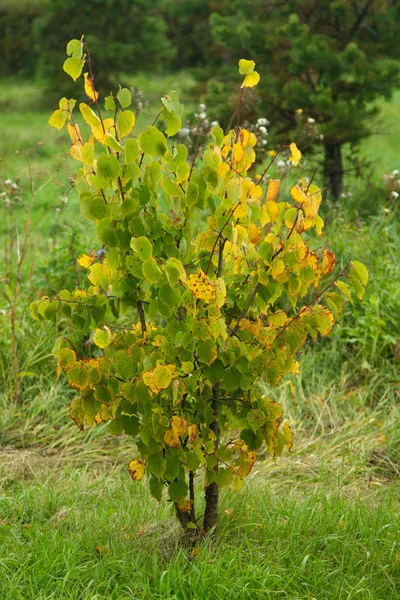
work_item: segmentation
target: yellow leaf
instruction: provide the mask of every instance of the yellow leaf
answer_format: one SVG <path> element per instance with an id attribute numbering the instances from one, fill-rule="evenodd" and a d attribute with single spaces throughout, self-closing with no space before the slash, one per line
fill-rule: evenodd
<path id="1" fill-rule="evenodd" d="M 256 64 L 253 60 L 241 59 L 240 59 L 238 63 L 239 69 L 239 73 L 242 74 L 246 75 L 251 73 L 254 71 L 255 65 Z"/>
<path id="2" fill-rule="evenodd" d="M 180 441 L 177 433 L 174 429 L 170 429 L 165 432 L 164 436 L 164 440 L 167 445 L 171 447 L 175 448 L 179 447 L 180 443 Z"/>
<path id="3" fill-rule="evenodd" d="M 68 124 L 67 127 L 72 143 L 74 144 L 78 142 L 82 145 L 82 139 L 79 127 L 76 123 L 72 124 Z"/>
<path id="4" fill-rule="evenodd" d="M 271 179 L 268 184 L 267 195 L 267 202 L 270 201 L 275 201 L 279 193 L 281 182 L 282 181 L 278 180 Z"/>
<path id="5" fill-rule="evenodd" d="M 295 143 L 291 143 L 290 146 L 290 150 L 292 155 L 291 158 L 294 165 L 295 166 L 297 166 L 302 156 L 301 152 L 300 152 Z"/>
<path id="6" fill-rule="evenodd" d="M 258 72 L 254 71 L 245 76 L 245 78 L 241 86 L 241 88 L 251 88 L 257 85 L 260 80 L 260 76 Z"/>
<path id="7" fill-rule="evenodd" d="M 273 279 L 275 279 L 285 271 L 285 265 L 282 259 L 277 259 L 273 262 L 272 269 L 272 275 Z"/>
<path id="8" fill-rule="evenodd" d="M 134 459 L 129 462 L 128 466 L 128 470 L 133 480 L 140 481 L 143 476 L 145 471 L 145 467 L 143 463 L 140 459 Z"/>
<path id="9" fill-rule="evenodd" d="M 184 418 L 177 416 L 173 416 L 171 422 L 172 429 L 174 430 L 179 437 L 184 435 L 186 434 L 188 430 L 188 426 L 187 422 Z"/>
<path id="10" fill-rule="evenodd" d="M 243 159 L 245 154 L 243 146 L 239 143 L 235 143 L 233 147 L 233 161 L 234 163 L 238 163 Z"/>
<path id="11" fill-rule="evenodd" d="M 249 241 L 253 244 L 258 244 L 260 240 L 261 228 L 257 226 L 254 224 L 250 224 L 248 228 L 248 235 Z"/>
<path id="12" fill-rule="evenodd" d="M 86 95 L 93 101 L 97 101 L 99 95 L 97 91 L 95 90 L 93 78 L 89 77 L 88 73 L 84 73 L 84 87 Z"/>
<path id="13" fill-rule="evenodd" d="M 333 252 L 329 250 L 324 250 L 322 262 L 322 274 L 325 275 L 330 273 L 333 272 L 335 265 L 335 256 Z"/>
<path id="14" fill-rule="evenodd" d="M 82 255 L 77 261 L 82 267 L 87 268 L 92 264 L 95 259 L 95 255 L 93 252 L 91 256 L 90 256 L 83 254 Z"/>
<path id="15" fill-rule="evenodd" d="M 307 203 L 308 201 L 306 194 L 304 193 L 298 185 L 291 187 L 290 193 L 293 199 L 296 203 L 301 203 L 299 204 Z"/>
<path id="16" fill-rule="evenodd" d="M 176 505 L 179 511 L 182 512 L 186 513 L 191 511 L 193 507 L 193 500 L 189 499 L 187 499 L 181 498 L 183 499 L 179 499 L 176 503 Z"/>
<path id="17" fill-rule="evenodd" d="M 210 281 L 205 273 L 201 270 L 199 270 L 198 273 L 190 275 L 187 281 L 187 285 L 195 297 L 202 299 L 208 302 L 216 297 L 216 292 L 215 285 Z"/>
<path id="18" fill-rule="evenodd" d="M 197 436 L 198 432 L 198 427 L 196 424 L 192 424 L 188 426 L 188 431 L 189 439 L 192 443 L 194 441 Z"/>

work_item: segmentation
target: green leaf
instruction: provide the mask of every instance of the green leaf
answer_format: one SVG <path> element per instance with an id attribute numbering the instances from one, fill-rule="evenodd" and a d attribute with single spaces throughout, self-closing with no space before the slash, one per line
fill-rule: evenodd
<path id="1" fill-rule="evenodd" d="M 89 371 L 82 363 L 78 363 L 78 364 L 67 371 L 67 378 L 70 385 L 76 389 L 81 391 L 87 388 L 89 384 Z"/>
<path id="2" fill-rule="evenodd" d="M 161 112 L 160 117 L 165 121 L 167 121 L 167 126 L 165 132 L 168 136 L 172 136 L 176 134 L 180 129 L 182 124 L 181 119 L 177 117 L 172 113 L 170 112 L 164 107 Z"/>
<path id="3" fill-rule="evenodd" d="M 153 258 L 149 258 L 143 261 L 142 267 L 142 271 L 145 278 L 151 283 L 157 283 L 161 281 L 162 277 L 162 273 L 157 264 L 156 260 Z"/>
<path id="4" fill-rule="evenodd" d="M 117 141 L 115 137 L 108 133 L 106 133 L 103 138 L 103 141 L 106 146 L 110 148 L 116 152 L 120 152 L 124 150 L 123 146 Z"/>
<path id="5" fill-rule="evenodd" d="M 134 138 L 129 138 L 125 143 L 125 160 L 127 164 L 131 164 L 135 161 L 139 154 L 139 146 L 137 140 Z"/>
<path id="6" fill-rule="evenodd" d="M 132 238 L 130 244 L 131 247 L 143 261 L 152 257 L 153 247 L 150 241 L 145 237 L 139 237 L 137 238 Z"/>
<path id="7" fill-rule="evenodd" d="M 110 95 L 105 98 L 105 109 L 108 111 L 115 111 L 116 107 L 115 101 L 113 96 L 111 95 Z"/>
<path id="8" fill-rule="evenodd" d="M 60 367 L 64 369 L 68 369 L 72 367 L 76 362 L 76 355 L 74 351 L 72 349 L 68 348 L 64 348 L 62 349 L 61 349 L 58 356 L 59 360 Z"/>
<path id="9" fill-rule="evenodd" d="M 161 478 L 165 472 L 166 466 L 166 460 L 160 452 L 156 454 L 150 454 L 148 457 L 148 468 L 156 477 Z"/>
<path id="10" fill-rule="evenodd" d="M 66 52 L 69 56 L 71 56 L 75 58 L 82 58 L 83 50 L 83 45 L 81 40 L 76 39 L 73 39 L 67 43 Z"/>
<path id="11" fill-rule="evenodd" d="M 128 107 L 131 103 L 132 99 L 132 95 L 129 89 L 125 88 L 123 88 L 118 91 L 117 96 L 118 101 L 120 102 L 121 106 L 123 109 Z"/>
<path id="12" fill-rule="evenodd" d="M 183 105 L 179 101 L 179 96 L 178 92 L 172 90 L 165 96 L 160 99 L 166 109 L 177 117 L 180 118 L 183 112 Z"/>
<path id="13" fill-rule="evenodd" d="M 233 480 L 234 476 L 234 475 L 233 471 L 229 468 L 222 468 L 220 467 L 216 475 L 215 481 L 219 487 L 225 487 L 231 484 Z"/>
<path id="14" fill-rule="evenodd" d="M 170 483 L 169 485 L 168 492 L 169 496 L 172 501 L 176 501 L 182 498 L 186 497 L 188 491 L 188 487 L 185 481 L 178 480 Z"/>
<path id="15" fill-rule="evenodd" d="M 199 187 L 196 183 L 192 182 L 189 182 L 188 185 L 186 193 L 186 200 L 187 204 L 190 208 L 194 206 L 195 206 L 199 197 Z"/>
<path id="16" fill-rule="evenodd" d="M 97 174 L 103 178 L 109 180 L 116 180 L 120 173 L 120 164 L 118 160 L 115 156 L 109 156 L 103 155 L 98 158 L 97 164 Z"/>
<path id="17" fill-rule="evenodd" d="M 63 67 L 64 71 L 75 81 L 80 77 L 84 64 L 84 60 L 80 58 L 76 57 L 72 57 L 65 60 Z"/>
<path id="18" fill-rule="evenodd" d="M 154 126 L 150 126 L 141 133 L 138 138 L 139 145 L 142 151 L 146 154 L 153 156 L 164 156 L 167 150 L 167 141 L 164 135 Z"/>
<path id="19" fill-rule="evenodd" d="M 158 501 L 161 502 L 162 498 L 163 488 L 163 482 L 158 479 L 153 475 L 152 475 L 149 482 L 150 492 L 153 498 L 154 498 Z"/>
<path id="20" fill-rule="evenodd" d="M 167 194 L 171 196 L 176 197 L 182 198 L 184 194 L 182 190 L 179 185 L 178 185 L 169 178 L 165 178 L 161 183 L 162 187 Z"/>

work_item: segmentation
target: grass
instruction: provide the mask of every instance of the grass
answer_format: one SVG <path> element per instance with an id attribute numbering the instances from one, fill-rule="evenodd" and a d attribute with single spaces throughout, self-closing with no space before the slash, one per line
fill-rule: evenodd
<path id="1" fill-rule="evenodd" d="M 96 599 L 224 599 L 276 598 L 334 600 L 355 598 L 370 599 L 395 598 L 400 572 L 398 486 L 376 487 L 366 480 L 350 496 L 342 492 L 340 469 L 335 475 L 336 485 L 310 489 L 309 481 L 294 483 L 289 474 L 283 477 L 270 472 L 258 483 L 254 478 L 239 495 L 224 491 L 222 497 L 220 535 L 216 548 L 206 543 L 189 555 L 179 544 L 180 534 L 168 503 L 160 505 L 150 499 L 144 487 L 129 481 L 124 470 L 108 461 L 101 466 L 87 468 L 61 456 L 45 457 L 32 451 L 22 454 L 6 452 L 2 457 L 0 549 L 0 563 L 3 574 L 0 584 L 0 597 L 5 600 Z M 325 479 L 325 466 L 322 462 L 314 467 L 314 475 Z"/>
<path id="2" fill-rule="evenodd" d="M 8 600 L 199 599 L 245 599 L 336 600 L 397 598 L 400 579 L 399 518 L 400 465 L 399 416 L 400 379 L 398 365 L 400 274 L 398 256 L 400 233 L 394 205 L 389 207 L 379 184 L 380 175 L 398 167 L 399 140 L 395 128 L 400 99 L 397 92 L 392 103 L 384 103 L 380 132 L 365 143 L 363 151 L 377 168 L 369 183 L 353 181 L 354 201 L 347 200 L 336 210 L 326 210 L 326 245 L 335 251 L 339 265 L 355 258 L 366 262 L 372 276 L 364 302 L 349 308 L 330 338 L 303 350 L 301 375 L 267 392 L 280 401 L 295 433 L 294 454 L 274 461 L 262 455 L 242 493 L 223 491 L 219 542 L 215 548 L 206 540 L 191 556 L 180 546 L 180 533 L 167 501 L 159 506 L 141 484 L 134 484 L 127 476 L 126 464 L 135 451 L 129 439 L 111 437 L 104 426 L 80 434 L 67 414 L 72 391 L 55 379 L 52 352 L 55 330 L 33 324 L 27 309 L 30 300 L 49 291 L 74 286 L 79 277 L 73 257 L 97 249 L 93 231 L 78 219 L 78 196 L 70 190 L 70 176 L 78 165 L 65 153 L 66 135 L 47 126 L 48 113 L 40 109 L 40 96 L 34 84 L 18 80 L 0 81 L 0 150 L 2 178 L 19 178 L 27 189 L 27 153 L 36 187 L 53 175 L 53 179 L 36 197 L 31 220 L 42 219 L 32 239 L 23 282 L 23 295 L 19 310 L 19 357 L 23 380 L 23 403 L 11 404 L 8 313 L 0 301 L 0 412 L 0 599 Z M 170 89 L 178 89 L 188 99 L 193 82 L 187 73 L 162 78 L 138 75 L 128 80 L 133 86 L 145 89 L 152 105 L 138 117 L 139 129 L 156 114 L 156 101 Z M 67 193 L 69 199 L 60 212 L 60 198 Z"/>

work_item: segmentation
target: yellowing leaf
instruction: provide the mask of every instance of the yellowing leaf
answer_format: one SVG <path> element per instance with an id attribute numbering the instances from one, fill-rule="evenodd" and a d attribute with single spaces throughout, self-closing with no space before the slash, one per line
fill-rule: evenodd
<path id="1" fill-rule="evenodd" d="M 56 109 L 51 116 L 48 121 L 49 125 L 54 127 L 59 130 L 63 127 L 67 119 L 67 114 L 64 110 Z"/>
<path id="2" fill-rule="evenodd" d="M 192 443 L 194 441 L 198 434 L 198 427 L 196 424 L 192 424 L 188 426 L 188 431 L 189 439 Z"/>
<path id="3" fill-rule="evenodd" d="M 165 432 L 164 436 L 164 440 L 167 445 L 171 447 L 175 448 L 179 447 L 180 443 L 179 437 L 177 433 L 174 429 L 170 429 Z"/>
<path id="4" fill-rule="evenodd" d="M 155 368 L 153 372 L 154 374 L 154 382 L 158 389 L 167 389 L 170 384 L 172 380 L 172 376 L 171 371 L 168 366 L 164 366 L 160 365 Z"/>
<path id="5" fill-rule="evenodd" d="M 157 365 L 153 370 L 142 373 L 142 379 L 144 383 L 153 393 L 158 394 L 160 390 L 168 388 L 173 378 L 177 375 L 175 365 Z"/>
<path id="6" fill-rule="evenodd" d="M 132 479 L 137 481 L 141 480 L 144 474 L 145 470 L 145 466 L 143 462 L 139 459 L 134 459 L 129 462 L 128 466 L 128 470 Z"/>
<path id="7" fill-rule="evenodd" d="M 351 263 L 361 282 L 364 287 L 366 286 L 368 282 L 369 274 L 367 269 L 364 264 L 356 260 Z"/>
<path id="8" fill-rule="evenodd" d="M 258 72 L 254 71 L 245 76 L 245 78 L 241 86 L 241 88 L 251 88 L 255 86 L 259 83 L 260 79 L 260 76 Z"/>
<path id="9" fill-rule="evenodd" d="M 186 434 L 188 430 L 188 426 L 187 422 L 184 418 L 177 416 L 173 416 L 171 422 L 172 428 L 176 433 L 179 437 L 182 436 Z"/>
<path id="10" fill-rule="evenodd" d="M 275 259 L 272 265 L 272 270 L 271 268 L 272 276 L 275 279 L 285 271 L 285 265 L 283 260 L 279 259 Z"/>
<path id="11" fill-rule="evenodd" d="M 241 59 L 240 59 L 238 63 L 239 69 L 239 73 L 242 74 L 247 75 L 253 72 L 256 64 L 253 60 Z"/>
<path id="12" fill-rule="evenodd" d="M 106 329 L 96 329 L 96 330 L 93 336 L 93 342 L 94 342 L 96 346 L 103 349 L 109 345 L 111 343 L 112 339 L 112 335 L 110 330 L 106 327 L 104 328 Z"/>
<path id="13" fill-rule="evenodd" d="M 118 121 L 118 128 L 120 136 L 123 137 L 127 136 L 132 130 L 134 126 L 135 122 L 135 116 L 133 112 L 128 110 L 124 110 L 119 114 Z"/>
<path id="14" fill-rule="evenodd" d="M 208 278 L 202 270 L 199 270 L 198 273 L 190 275 L 187 281 L 187 285 L 195 297 L 202 299 L 208 302 L 216 297 L 216 291 L 215 286 Z"/>
<path id="15" fill-rule="evenodd" d="M 76 57 L 71 57 L 66 59 L 63 66 L 64 71 L 71 76 L 71 78 L 75 81 L 80 77 L 84 64 L 84 59 Z"/>
<path id="16" fill-rule="evenodd" d="M 95 259 L 95 255 L 94 253 L 90 256 L 83 254 L 82 255 L 77 261 L 82 267 L 87 268 L 92 264 Z"/>
<path id="17" fill-rule="evenodd" d="M 159 392 L 159 388 L 156 385 L 153 371 L 147 371 L 149 372 L 144 372 L 142 375 L 142 379 L 146 387 L 148 387 L 152 392 L 156 394 Z"/>
<path id="18" fill-rule="evenodd" d="M 329 250 L 324 250 L 322 264 L 322 274 L 325 275 L 330 273 L 333 272 L 335 265 L 335 256 L 333 252 Z"/>
<path id="19" fill-rule="evenodd" d="M 217 305 L 220 309 L 226 302 L 226 287 L 225 282 L 223 278 L 218 278 L 215 284 L 216 298 Z"/>
<path id="20" fill-rule="evenodd" d="M 279 193 L 281 182 L 282 181 L 278 180 L 271 179 L 268 184 L 267 195 L 267 202 L 270 201 L 275 201 Z"/>
<path id="21" fill-rule="evenodd" d="M 95 89 L 94 84 L 93 78 L 89 77 L 88 73 L 84 73 L 84 87 L 86 95 L 93 101 L 97 101 L 99 94 Z"/>
<path id="22" fill-rule="evenodd" d="M 294 165 L 295 166 L 297 166 L 302 156 L 301 152 L 300 152 L 295 143 L 290 143 L 291 158 Z"/>
<path id="23" fill-rule="evenodd" d="M 181 512 L 186 513 L 191 511 L 193 507 L 193 500 L 189 499 L 181 498 L 176 503 L 177 509 Z"/>

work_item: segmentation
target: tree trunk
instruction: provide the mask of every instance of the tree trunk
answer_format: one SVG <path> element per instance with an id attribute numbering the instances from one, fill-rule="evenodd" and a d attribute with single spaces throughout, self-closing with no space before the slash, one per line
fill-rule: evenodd
<path id="1" fill-rule="evenodd" d="M 341 144 L 336 142 L 325 143 L 325 175 L 327 183 L 335 200 L 339 198 L 342 192 L 343 180 L 343 171 L 341 149 Z"/>
<path id="2" fill-rule="evenodd" d="M 218 515 L 219 486 L 214 482 L 207 486 L 205 493 L 205 500 L 206 502 L 203 527 L 206 532 L 213 530 L 213 535 L 215 538 L 217 533 Z M 213 388 L 212 408 L 214 413 L 215 420 L 211 423 L 210 428 L 214 433 L 216 437 L 216 450 L 218 447 L 220 435 L 218 421 L 219 405 L 220 383 L 216 383 Z M 218 461 L 214 468 L 217 473 L 218 470 Z"/>
<path id="3" fill-rule="evenodd" d="M 188 523 L 196 523 L 195 504 L 194 474 L 195 472 L 191 471 L 189 473 L 189 483 L 190 499 L 192 502 L 192 507 L 190 511 L 186 512 L 181 512 L 178 507 L 178 503 L 175 503 L 175 509 L 176 515 L 182 527 L 186 541 L 190 547 L 194 547 L 200 538 L 201 534 L 200 530 L 196 528 L 188 527 Z"/>

